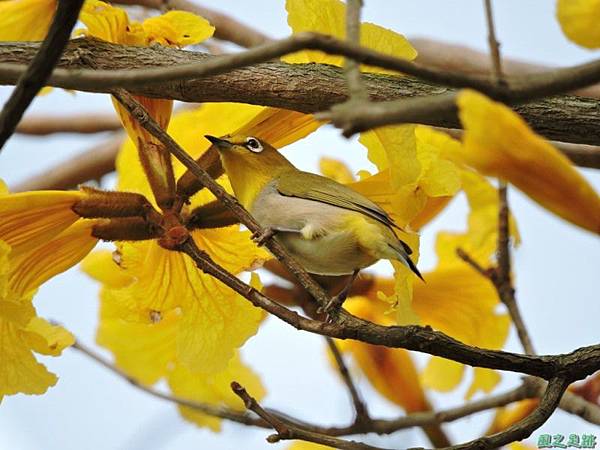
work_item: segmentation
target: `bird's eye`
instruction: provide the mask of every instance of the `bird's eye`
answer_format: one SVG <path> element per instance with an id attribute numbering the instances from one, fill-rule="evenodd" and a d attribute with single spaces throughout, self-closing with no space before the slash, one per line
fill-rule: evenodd
<path id="1" fill-rule="evenodd" d="M 253 152 L 257 153 L 262 152 L 263 148 L 261 144 L 257 139 L 252 137 L 248 137 L 246 140 L 246 148 Z"/>

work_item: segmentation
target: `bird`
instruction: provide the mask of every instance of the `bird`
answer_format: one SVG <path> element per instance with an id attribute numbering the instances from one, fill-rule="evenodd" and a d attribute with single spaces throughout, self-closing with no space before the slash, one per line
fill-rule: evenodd
<path id="1" fill-rule="evenodd" d="M 353 189 L 327 177 L 299 170 L 268 142 L 253 136 L 238 134 L 219 137 L 204 135 L 217 149 L 225 172 L 229 179 L 235 196 L 266 232 L 257 238 L 261 242 L 274 235 L 294 259 L 302 265 L 308 273 L 319 275 L 351 275 L 351 279 L 345 291 L 347 291 L 361 269 L 368 267 L 381 259 L 397 260 L 406 266 L 417 276 L 423 280 L 422 275 L 410 257 L 412 250 L 395 232 L 400 229 L 381 207 Z"/>

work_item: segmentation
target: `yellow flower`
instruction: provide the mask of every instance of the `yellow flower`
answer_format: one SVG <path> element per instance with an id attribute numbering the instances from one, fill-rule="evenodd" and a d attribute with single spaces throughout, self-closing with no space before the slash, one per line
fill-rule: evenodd
<path id="1" fill-rule="evenodd" d="M 32 352 L 58 357 L 64 348 L 74 343 L 70 333 L 61 327 L 52 325 L 37 315 L 31 301 L 37 288 L 50 278 L 74 265 L 88 253 L 97 241 L 91 236 L 92 221 L 80 221 L 43 244 L 15 255 L 11 251 L 11 247 L 4 241 L 0 239 L 0 358 L 3 362 L 0 366 L 0 397 L 17 393 L 42 394 L 58 380 L 55 375 L 47 371 L 43 365 L 37 362 Z"/>
<path id="2" fill-rule="evenodd" d="M 95 245 L 97 241 L 91 234 L 94 221 L 80 219 L 72 210 L 73 205 L 86 195 L 82 192 L 38 191 L 15 194 L 9 194 L 4 184 L 0 181 L 0 361 L 0 397 L 17 393 L 40 394 L 56 383 L 57 378 L 35 359 L 33 352 L 57 357 L 65 347 L 72 344 L 74 338 L 61 327 L 52 325 L 37 316 L 31 299 L 39 286 L 52 277 L 66 270 L 81 260 Z"/>
<path id="3" fill-rule="evenodd" d="M 173 392 L 202 401 L 240 408 L 240 403 L 230 394 L 229 383 L 234 379 L 251 387 L 254 395 L 264 391 L 255 375 L 238 360 L 237 350 L 257 329 L 264 316 L 262 310 L 256 308 L 229 288 L 213 278 L 200 272 L 186 255 L 166 250 L 153 241 L 118 243 L 114 257 L 108 252 L 95 252 L 84 261 L 83 269 L 103 284 L 101 295 L 101 313 L 97 342 L 114 353 L 117 365 L 143 383 L 152 384 L 163 378 L 167 380 Z M 211 104 L 176 114 L 169 127 L 169 133 L 192 157 L 197 158 L 209 148 L 210 143 L 201 138 L 204 134 L 223 135 L 238 130 L 264 138 L 279 147 L 305 136 L 320 125 L 310 116 L 278 109 L 236 104 Z M 255 246 L 250 239 L 250 233 L 236 225 L 223 228 L 195 230 L 190 233 L 197 245 L 219 264 L 234 274 L 253 269 L 270 256 L 266 251 Z M 151 190 L 132 142 L 128 141 L 123 146 L 117 160 L 118 189 L 150 196 Z M 181 213 L 184 218 L 195 208 L 215 199 L 209 191 L 203 190 L 192 197 Z M 182 415 L 198 424 L 216 428 L 220 421 L 183 408 Z M 174 173 L 179 177 L 186 171 L 179 162 L 173 161 Z M 231 190 L 227 179 L 224 175 L 219 181 L 227 190 Z M 257 276 L 253 275 L 252 284 L 259 289 L 260 284 Z"/>
<path id="4" fill-rule="evenodd" d="M 339 0 L 286 0 L 286 9 L 288 13 L 288 23 L 294 33 L 311 31 L 330 35 L 343 40 L 346 34 L 345 27 L 346 7 L 344 3 Z M 362 23 L 360 27 L 360 45 L 404 59 L 411 60 L 417 56 L 417 52 L 411 45 L 404 36 L 380 26 L 370 23 Z M 284 57 L 284 61 L 290 63 L 318 63 L 342 66 L 344 57 L 329 55 L 319 51 L 304 50 Z M 376 73 L 396 73 L 373 67 L 365 66 L 361 70 Z"/>
<path id="5" fill-rule="evenodd" d="M 380 172 L 370 177 L 363 176 L 362 180 L 351 186 L 378 203 L 391 214 L 401 227 L 405 227 L 415 221 L 424 222 L 421 215 L 427 209 L 434 208 L 439 211 L 439 206 L 429 201 L 441 198 L 447 201 L 459 191 L 461 184 L 459 171 L 455 164 L 445 158 L 443 150 L 448 147 L 460 146 L 460 144 L 445 134 L 425 126 L 401 125 L 380 128 L 361 134 L 360 141 L 368 150 L 369 159 L 376 165 Z"/>
<path id="6" fill-rule="evenodd" d="M 8 0 L 4 1 L 0 1 L 0 41 L 40 41 L 45 38 L 53 18 L 57 4 L 57 0 Z"/>
<path id="7" fill-rule="evenodd" d="M 514 185 L 541 205 L 566 220 L 595 233 L 600 233 L 600 196 L 566 157 L 540 136 L 534 133 L 520 117 L 507 107 L 471 90 L 465 90 L 460 93 L 457 101 L 460 118 L 465 129 L 464 147 L 454 155 L 483 174 L 501 177 Z"/>
<path id="8" fill-rule="evenodd" d="M 86 26 L 85 34 L 100 39 L 117 44 L 141 46 L 159 45 L 180 47 L 198 43 L 212 36 L 214 29 L 204 18 L 188 12 L 172 11 L 157 17 L 148 18 L 141 23 L 130 21 L 126 12 L 122 9 L 98 0 L 87 0 L 80 14 L 80 19 Z M 146 173 L 153 182 L 153 189 L 160 205 L 163 201 L 168 206 L 172 189 L 172 177 L 168 154 L 157 139 L 137 122 L 120 103 L 113 98 L 113 104 L 129 136 L 139 148 L 139 157 L 143 162 Z M 134 96 L 144 107 L 163 129 L 167 128 L 172 112 L 173 100 L 168 100 Z"/>
<path id="9" fill-rule="evenodd" d="M 564 33 L 569 39 L 577 44 L 591 49 L 600 47 L 600 31 L 597 25 L 600 18 L 600 0 L 558 0 L 556 6 L 556 12 L 557 18 Z"/>

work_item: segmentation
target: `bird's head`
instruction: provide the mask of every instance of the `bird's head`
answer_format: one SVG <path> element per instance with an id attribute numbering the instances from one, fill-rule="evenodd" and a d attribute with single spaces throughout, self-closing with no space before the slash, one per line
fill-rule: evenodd
<path id="1" fill-rule="evenodd" d="M 218 150 L 225 170 L 239 199 L 244 203 L 242 197 L 252 197 L 270 181 L 287 170 L 295 170 L 294 166 L 275 148 L 263 140 L 254 136 L 239 134 L 219 137 L 204 135 Z"/>

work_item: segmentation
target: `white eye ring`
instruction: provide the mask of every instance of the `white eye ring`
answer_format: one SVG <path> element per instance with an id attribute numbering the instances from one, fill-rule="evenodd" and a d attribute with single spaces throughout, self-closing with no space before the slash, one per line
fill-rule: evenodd
<path id="1" fill-rule="evenodd" d="M 256 153 L 260 153 L 263 149 L 263 147 L 259 140 L 253 137 L 247 137 L 245 147 L 249 150 Z"/>

